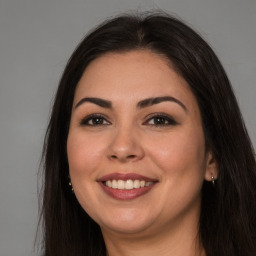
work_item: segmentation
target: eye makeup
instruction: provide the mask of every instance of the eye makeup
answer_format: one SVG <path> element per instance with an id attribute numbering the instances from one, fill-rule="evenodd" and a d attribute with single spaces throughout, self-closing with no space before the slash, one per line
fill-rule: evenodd
<path id="1" fill-rule="evenodd" d="M 159 127 L 162 126 L 173 126 L 178 124 L 174 119 L 174 118 L 169 115 L 168 115 L 164 113 L 156 113 L 152 114 L 151 113 L 148 117 L 147 115 L 147 119 L 144 123 L 143 121 L 143 125 L 150 125 Z"/>
<path id="2" fill-rule="evenodd" d="M 81 120 L 80 125 L 85 126 L 94 126 L 109 125 L 111 124 L 104 115 L 98 113 L 94 113 L 92 114 L 91 114 L 87 116 Z"/>
<path id="3" fill-rule="evenodd" d="M 169 115 L 165 113 L 154 113 L 146 116 L 146 121 L 143 122 L 142 125 L 146 125 L 159 127 L 166 126 L 173 126 L 178 125 L 178 123 L 174 118 Z M 94 113 L 87 116 L 80 121 L 80 125 L 83 126 L 96 126 L 111 125 L 111 123 L 105 115 L 98 113 Z"/>

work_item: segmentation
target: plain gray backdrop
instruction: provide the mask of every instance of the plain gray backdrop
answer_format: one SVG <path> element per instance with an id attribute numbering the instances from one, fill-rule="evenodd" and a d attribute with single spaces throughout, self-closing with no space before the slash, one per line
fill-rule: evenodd
<path id="1" fill-rule="evenodd" d="M 144 10 L 161 9 L 179 16 L 199 32 L 210 43 L 222 62 L 232 83 L 254 146 L 256 145 L 256 118 L 255 114 L 256 106 L 256 88 L 255 84 L 256 66 L 256 0 L 157 0 L 153 1 L 119 0 L 28 0 L 0 0 L 0 125 L 0 252 L 0 256 L 21 256 L 38 255 L 33 250 L 33 245 L 38 217 L 37 176 L 43 139 L 48 119 L 53 96 L 58 84 L 59 78 L 70 55 L 85 33 L 107 17 L 131 10 Z"/>

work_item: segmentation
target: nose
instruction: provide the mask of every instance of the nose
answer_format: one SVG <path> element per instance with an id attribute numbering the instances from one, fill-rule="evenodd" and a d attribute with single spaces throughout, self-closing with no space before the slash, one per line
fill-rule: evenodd
<path id="1" fill-rule="evenodd" d="M 107 154 L 109 159 L 119 161 L 125 163 L 125 162 L 136 161 L 141 159 L 144 157 L 145 153 L 143 148 L 141 139 L 138 133 L 135 131 L 131 129 L 120 129 L 116 131 L 115 132 L 109 145 Z"/>

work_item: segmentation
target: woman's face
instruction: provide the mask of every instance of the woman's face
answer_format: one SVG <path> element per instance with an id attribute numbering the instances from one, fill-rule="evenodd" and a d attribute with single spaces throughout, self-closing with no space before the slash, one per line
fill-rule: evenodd
<path id="1" fill-rule="evenodd" d="M 214 164 L 210 153 L 205 153 L 205 143 L 200 114 L 197 102 L 184 79 L 178 75 L 165 58 L 161 56 L 146 50 L 138 50 L 124 53 L 115 53 L 107 54 L 93 61 L 86 69 L 76 89 L 67 144 L 67 149 L 71 180 L 76 197 L 83 208 L 101 227 L 103 234 L 108 232 L 131 233 L 146 233 L 163 231 L 182 223 L 189 223 L 197 221 L 200 213 L 200 191 L 204 179 L 211 180 L 211 174 L 215 174 Z"/>

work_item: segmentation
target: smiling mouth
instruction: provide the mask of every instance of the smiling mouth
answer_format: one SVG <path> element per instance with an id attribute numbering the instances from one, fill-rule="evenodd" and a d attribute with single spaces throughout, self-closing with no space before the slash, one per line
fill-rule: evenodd
<path id="1" fill-rule="evenodd" d="M 97 180 L 97 181 L 102 188 L 104 192 L 113 198 L 119 200 L 131 200 L 139 197 L 149 192 L 158 182 L 159 181 L 148 177 L 147 177 L 134 173 L 113 173 L 104 176 Z"/>
<path id="2" fill-rule="evenodd" d="M 108 187 L 113 189 L 124 190 L 129 190 L 142 188 L 150 186 L 154 184 L 154 182 L 153 181 L 137 180 L 138 179 L 134 180 L 130 179 L 126 180 L 120 180 L 122 179 L 117 180 L 113 179 L 114 180 L 108 180 L 103 182 L 104 185 Z"/>

